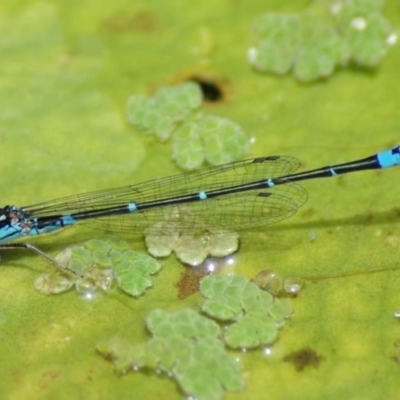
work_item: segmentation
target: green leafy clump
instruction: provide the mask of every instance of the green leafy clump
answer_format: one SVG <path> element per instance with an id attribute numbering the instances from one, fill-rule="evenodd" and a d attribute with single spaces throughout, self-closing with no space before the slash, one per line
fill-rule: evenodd
<path id="1" fill-rule="evenodd" d="M 142 95 L 133 95 L 129 98 L 127 106 L 127 113 L 129 122 L 133 125 L 147 133 L 154 134 L 161 140 L 167 140 L 175 129 L 178 124 L 190 116 L 196 110 L 201 106 L 202 100 L 202 95 L 198 85 L 192 82 L 188 82 L 172 87 L 166 87 L 160 88 L 153 98 L 149 99 Z"/>
<path id="2" fill-rule="evenodd" d="M 285 74 L 292 70 L 294 74 L 299 80 L 307 82 L 331 75 L 338 64 L 344 66 L 352 62 L 357 65 L 368 67 L 373 67 L 378 63 L 385 53 L 393 33 L 389 24 L 382 14 L 383 1 L 357 0 L 350 0 L 328 1 L 315 0 L 307 10 L 298 14 L 285 15 L 273 13 L 266 14 L 258 18 L 254 25 L 254 29 L 256 45 L 249 52 L 249 61 L 257 70 L 279 74 Z"/>
<path id="3" fill-rule="evenodd" d="M 161 267 L 159 263 L 153 258 L 146 254 L 137 252 L 132 250 L 124 252 L 121 258 L 114 266 L 114 274 L 119 287 L 126 292 L 134 296 L 140 296 L 147 289 L 152 286 L 152 282 L 151 275 L 155 274 Z"/>
<path id="4" fill-rule="evenodd" d="M 200 167 L 205 161 L 212 165 L 218 165 L 241 159 L 247 151 L 248 145 L 248 141 L 247 136 L 238 124 L 226 118 L 210 115 L 199 116 L 196 122 L 189 122 L 181 125 L 174 135 L 172 144 L 173 158 L 177 163 L 181 167 L 188 170 Z"/>
<path id="5" fill-rule="evenodd" d="M 97 346 L 98 352 L 104 356 L 114 360 L 117 370 L 124 373 L 133 369 L 148 368 L 164 372 L 176 380 L 185 395 L 208 400 L 220 399 L 225 391 L 237 391 L 242 389 L 244 384 L 239 365 L 227 352 L 223 343 L 217 338 L 221 335 L 221 330 L 218 324 L 190 309 L 185 309 L 172 314 L 162 310 L 153 310 L 147 318 L 147 326 L 152 336 L 147 342 L 133 345 L 126 341 L 116 338 L 107 341 Z"/>
<path id="6" fill-rule="evenodd" d="M 92 296 L 97 289 L 109 290 L 114 280 L 122 290 L 133 296 L 139 296 L 152 286 L 151 275 L 155 274 L 162 267 L 155 259 L 145 254 L 131 250 L 126 242 L 118 241 L 91 240 L 82 245 L 66 249 L 55 258 L 58 263 L 65 267 L 66 271 L 71 272 L 67 275 L 62 275 L 58 273 L 41 275 L 35 282 L 35 288 L 45 294 L 59 293 L 67 290 L 74 286 L 78 292 L 86 296 Z"/>
<path id="7" fill-rule="evenodd" d="M 193 266 L 197 266 L 203 263 L 208 256 L 223 257 L 229 255 L 237 251 L 239 244 L 239 237 L 238 233 L 226 230 L 216 229 L 197 220 L 196 225 L 197 229 L 193 229 L 193 214 L 186 207 L 179 207 L 171 210 L 170 214 L 165 215 L 163 220 L 158 222 L 150 227 L 145 231 L 145 240 L 148 252 L 155 257 L 165 257 L 169 256 L 174 252 L 180 261 L 186 264 Z"/>
<path id="8" fill-rule="evenodd" d="M 293 312 L 291 305 L 287 300 L 274 298 L 272 294 L 261 289 L 255 284 L 240 276 L 224 276 L 210 275 L 202 279 L 200 286 L 201 294 L 207 299 L 202 306 L 202 310 L 208 315 L 214 318 L 229 323 L 223 335 L 225 341 L 231 348 L 252 348 L 272 343 L 278 337 L 278 331 L 284 324 L 285 319 L 289 318 Z"/>
<path id="9" fill-rule="evenodd" d="M 289 301 L 276 299 L 269 293 L 261 289 L 255 284 L 240 276 L 223 276 L 209 275 L 201 280 L 200 287 L 201 294 L 206 298 L 201 309 L 207 315 L 202 315 L 191 309 L 186 309 L 173 313 L 158 309 L 151 311 L 146 320 L 147 327 L 152 337 L 144 343 L 132 344 L 128 341 L 116 337 L 97 345 L 98 352 L 108 359 L 112 359 L 118 372 L 123 373 L 142 369 L 160 371 L 175 379 L 185 395 L 207 400 L 220 399 L 225 391 L 237 391 L 245 387 L 239 364 L 227 353 L 226 345 L 232 348 L 251 348 L 271 343 L 276 339 L 278 331 L 293 312 Z M 229 324 L 227 328 L 221 329 L 221 321 Z"/>
<path id="10" fill-rule="evenodd" d="M 246 153 L 248 146 L 248 138 L 239 125 L 225 118 L 211 115 L 206 115 L 199 111 L 202 101 L 202 95 L 199 85 L 193 82 L 187 82 L 176 86 L 161 88 L 151 99 L 141 95 L 133 95 L 128 99 L 127 112 L 129 122 L 138 129 L 149 134 L 155 134 L 162 142 L 172 137 L 172 157 L 182 169 L 192 170 L 201 166 L 205 161 L 212 165 L 217 165 L 240 159 Z"/>

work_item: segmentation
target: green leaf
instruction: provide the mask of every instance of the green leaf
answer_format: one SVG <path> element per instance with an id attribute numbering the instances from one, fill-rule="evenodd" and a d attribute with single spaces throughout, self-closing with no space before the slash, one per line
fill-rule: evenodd
<path id="1" fill-rule="evenodd" d="M 272 13 L 263 15 L 257 19 L 254 25 L 254 30 L 256 46 L 249 51 L 249 61 L 256 69 L 277 74 L 287 74 L 292 68 L 294 74 L 300 81 L 309 82 L 328 77 L 332 74 L 337 66 L 345 66 L 351 60 L 357 64 L 368 67 L 376 66 L 386 51 L 392 29 L 381 13 L 383 2 L 371 0 L 352 0 L 344 2 L 323 2 L 316 0 L 304 11 L 294 15 L 288 15 Z"/>
<path id="2" fill-rule="evenodd" d="M 185 394 L 198 398 L 213 399 L 220 399 L 225 390 L 236 391 L 243 389 L 244 383 L 239 364 L 228 354 L 222 342 L 216 337 L 220 335 L 220 328 L 216 323 L 202 316 L 190 309 L 185 309 L 173 314 L 163 310 L 153 310 L 147 318 L 147 326 L 153 337 L 146 342 L 135 346 L 119 339 L 112 339 L 98 345 L 97 350 L 105 357 L 113 359 L 119 371 L 125 372 L 134 367 L 145 367 L 155 369 L 159 369 L 175 379 Z"/>
<path id="3" fill-rule="evenodd" d="M 160 270 L 161 266 L 158 261 L 148 255 L 135 252 L 133 250 L 124 253 L 124 259 L 114 266 L 114 271 L 115 277 L 121 289 L 134 296 L 138 296 L 144 293 L 146 289 L 152 286 L 152 281 L 151 276 Z"/>
<path id="4" fill-rule="evenodd" d="M 267 345 L 272 343 L 278 336 L 278 324 L 271 318 L 265 317 L 261 318 L 251 315 L 245 315 L 235 323 L 228 327 L 224 333 L 224 339 L 229 346 L 233 348 L 242 348 L 246 349 L 259 347 L 261 345 Z"/>

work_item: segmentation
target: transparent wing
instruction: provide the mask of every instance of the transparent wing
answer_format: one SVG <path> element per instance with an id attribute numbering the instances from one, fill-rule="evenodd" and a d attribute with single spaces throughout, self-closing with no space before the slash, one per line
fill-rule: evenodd
<path id="1" fill-rule="evenodd" d="M 284 156 L 271 156 L 235 162 L 215 167 L 205 168 L 187 173 L 153 180 L 140 184 L 80 194 L 66 197 L 22 208 L 33 217 L 43 217 L 55 215 L 65 215 L 88 212 L 104 208 L 122 206 L 133 201 L 137 204 L 195 194 L 201 191 L 207 192 L 279 177 L 289 175 L 299 167 L 299 161 L 293 158 Z M 127 231 L 134 233 L 170 216 L 176 209 L 180 210 L 180 221 L 185 230 L 191 231 L 194 225 L 202 223 L 222 228 L 241 229 L 273 223 L 292 215 L 307 200 L 307 192 L 301 187 L 294 184 L 287 184 L 273 188 L 253 190 L 180 205 L 174 205 L 150 208 L 145 211 L 122 215 L 112 215 L 85 222 L 88 223 L 101 224 L 114 231 Z"/>
<path id="2" fill-rule="evenodd" d="M 92 224 L 114 232 L 141 233 L 147 228 L 161 221 L 166 221 L 172 224 L 178 223 L 180 233 L 193 233 L 202 228 L 213 228 L 218 229 L 241 230 L 272 224 L 291 216 L 307 201 L 307 191 L 301 186 L 292 183 L 271 188 L 267 190 L 250 191 L 243 193 L 227 195 L 209 200 L 193 202 L 188 205 L 168 206 L 151 209 L 122 216 L 111 216 L 88 221 L 88 224 Z M 157 229 L 151 228 L 152 234 L 164 234 L 164 229 L 160 227 L 158 233 Z"/>

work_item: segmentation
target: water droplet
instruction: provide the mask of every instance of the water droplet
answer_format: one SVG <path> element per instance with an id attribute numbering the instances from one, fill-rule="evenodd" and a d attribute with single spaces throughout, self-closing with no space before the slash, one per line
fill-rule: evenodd
<path id="1" fill-rule="evenodd" d="M 284 280 L 283 286 L 283 290 L 288 294 L 293 295 L 295 296 L 299 294 L 304 285 L 304 281 L 300 278 L 288 278 Z"/>
<path id="2" fill-rule="evenodd" d="M 79 295 L 88 300 L 89 300 L 93 299 L 97 288 L 96 282 L 92 279 L 88 278 L 78 278 L 75 283 L 75 288 Z"/>
<path id="3" fill-rule="evenodd" d="M 99 272 L 99 276 L 97 278 L 97 286 L 106 291 L 110 289 L 112 285 L 114 277 L 113 270 L 111 269 L 105 269 Z"/>
<path id="4" fill-rule="evenodd" d="M 275 296 L 279 294 L 282 289 L 282 278 L 278 274 L 271 270 L 261 270 L 252 281 L 254 283 L 261 289 L 265 290 Z"/>

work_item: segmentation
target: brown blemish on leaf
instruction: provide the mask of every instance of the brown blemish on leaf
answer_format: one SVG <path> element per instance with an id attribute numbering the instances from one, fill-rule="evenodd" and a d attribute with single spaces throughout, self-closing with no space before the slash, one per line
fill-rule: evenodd
<path id="1" fill-rule="evenodd" d="M 101 30 L 107 33 L 116 34 L 123 34 L 133 32 L 138 32 L 151 33 L 156 31 L 160 28 L 160 24 L 152 13 L 144 10 L 133 13 L 121 13 L 111 16 L 104 21 L 101 25 Z"/>
<path id="2" fill-rule="evenodd" d="M 320 362 L 325 358 L 320 355 L 314 350 L 310 348 L 305 348 L 298 351 L 290 353 L 283 358 L 283 361 L 290 362 L 294 365 L 297 371 L 301 371 L 305 368 L 311 366 L 318 369 Z"/>
<path id="3" fill-rule="evenodd" d="M 306 209 L 300 213 L 302 217 L 308 219 L 306 218 L 310 218 L 312 217 L 316 214 L 316 210 L 314 208 L 310 207 L 311 208 Z"/>
<path id="4" fill-rule="evenodd" d="M 178 299 L 182 300 L 199 291 L 199 287 L 200 281 L 206 274 L 205 272 L 201 272 L 192 270 L 193 269 L 186 268 L 184 272 L 182 272 L 180 280 L 176 284 L 178 291 Z"/>
<path id="5" fill-rule="evenodd" d="M 60 372 L 58 371 L 54 371 L 50 370 L 48 371 L 44 371 L 41 376 L 39 382 L 39 389 L 43 391 L 47 391 L 50 387 L 54 385 L 54 381 L 55 381 L 59 378 L 60 374 Z"/>

